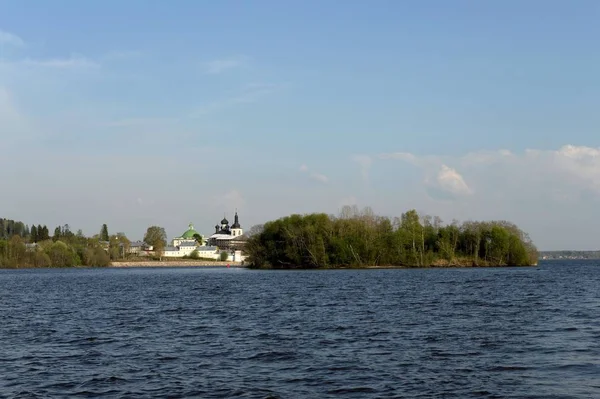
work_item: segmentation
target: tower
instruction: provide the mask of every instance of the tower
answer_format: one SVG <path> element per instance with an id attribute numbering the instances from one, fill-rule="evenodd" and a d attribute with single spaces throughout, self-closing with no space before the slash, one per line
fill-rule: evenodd
<path id="1" fill-rule="evenodd" d="M 238 215 L 237 210 L 236 210 L 234 218 L 234 222 L 232 226 L 231 227 L 231 234 L 234 236 L 241 236 L 243 233 L 243 231 L 239 222 L 239 218 Z"/>

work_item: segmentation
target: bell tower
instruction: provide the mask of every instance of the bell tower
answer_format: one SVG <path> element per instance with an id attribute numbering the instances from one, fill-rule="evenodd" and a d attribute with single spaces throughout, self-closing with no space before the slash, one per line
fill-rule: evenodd
<path id="1" fill-rule="evenodd" d="M 243 233 L 243 231 L 239 222 L 239 217 L 237 211 L 238 210 L 236 210 L 234 218 L 234 222 L 231 227 L 231 233 L 233 237 L 241 236 Z"/>

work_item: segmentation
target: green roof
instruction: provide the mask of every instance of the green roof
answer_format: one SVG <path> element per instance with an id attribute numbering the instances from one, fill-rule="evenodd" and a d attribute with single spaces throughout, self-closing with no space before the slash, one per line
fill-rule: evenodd
<path id="1" fill-rule="evenodd" d="M 187 239 L 194 239 L 195 234 L 199 234 L 194 228 L 191 222 L 189 225 L 189 229 L 183 233 L 181 237 Z"/>

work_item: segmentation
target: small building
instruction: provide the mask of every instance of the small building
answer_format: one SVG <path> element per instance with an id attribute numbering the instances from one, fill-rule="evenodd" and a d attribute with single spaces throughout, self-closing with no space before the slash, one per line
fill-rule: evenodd
<path id="1" fill-rule="evenodd" d="M 135 242 L 131 242 L 128 250 L 128 254 L 131 254 L 140 255 L 146 246 L 146 244 L 142 241 L 133 241 Z"/>
<path id="2" fill-rule="evenodd" d="M 26 243 L 25 246 L 27 252 L 33 252 L 37 251 L 37 250 L 39 246 L 37 243 Z"/>

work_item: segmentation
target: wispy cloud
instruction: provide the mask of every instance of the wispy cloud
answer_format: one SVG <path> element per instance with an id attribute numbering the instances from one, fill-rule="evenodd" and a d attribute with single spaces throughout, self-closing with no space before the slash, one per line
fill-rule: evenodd
<path id="1" fill-rule="evenodd" d="M 323 183 L 327 183 L 329 180 L 327 176 L 326 175 L 314 172 L 310 174 L 310 178 L 319 182 Z"/>
<path id="2" fill-rule="evenodd" d="M 206 73 L 211 74 L 219 74 L 225 71 L 232 69 L 238 68 L 244 66 L 247 62 L 247 57 L 240 56 L 234 57 L 214 60 L 207 62 L 204 65 Z"/>
<path id="3" fill-rule="evenodd" d="M 88 58 L 81 56 L 76 55 L 66 58 L 40 59 L 26 59 L 22 61 L 23 64 L 31 66 L 45 67 L 49 68 L 64 69 L 91 68 L 99 68 L 100 64 Z"/>
<path id="4" fill-rule="evenodd" d="M 306 164 L 302 164 L 299 169 L 300 172 L 307 175 L 310 179 L 314 180 L 321 183 L 328 183 L 329 179 L 327 176 L 321 173 L 314 172 L 310 171 L 310 170 Z"/>
<path id="5" fill-rule="evenodd" d="M 254 103 L 267 96 L 283 88 L 284 85 L 271 84 L 267 83 L 252 83 L 244 86 L 236 93 L 226 98 L 203 104 L 192 111 L 189 116 L 195 118 L 210 114 L 231 107 L 241 104 L 249 104 Z"/>
<path id="6" fill-rule="evenodd" d="M 8 45 L 20 47 L 25 45 L 25 43 L 23 39 L 16 35 L 5 31 L 0 30 L 0 45 Z"/>

